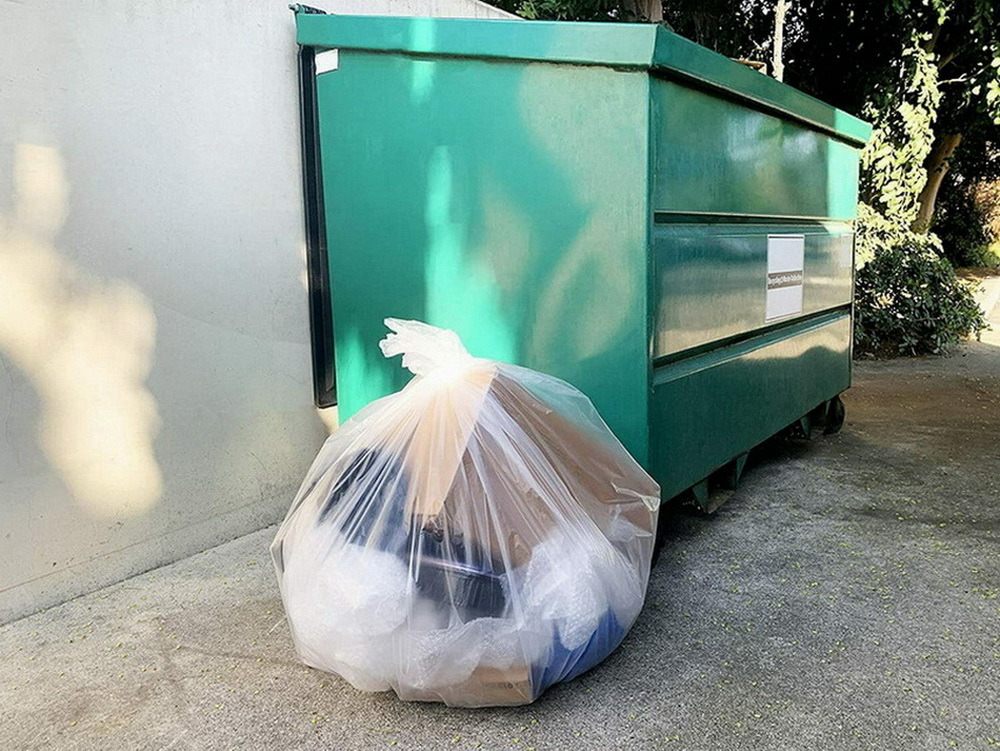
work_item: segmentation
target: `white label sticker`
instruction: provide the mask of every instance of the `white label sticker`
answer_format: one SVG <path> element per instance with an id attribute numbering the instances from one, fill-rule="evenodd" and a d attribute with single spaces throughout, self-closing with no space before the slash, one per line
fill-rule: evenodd
<path id="1" fill-rule="evenodd" d="M 337 70 L 339 66 L 339 49 L 331 49 L 315 54 L 315 60 L 316 74 L 318 75 Z"/>
<path id="2" fill-rule="evenodd" d="M 854 254 L 854 234 L 847 234 L 838 238 L 839 256 L 839 266 L 844 269 L 851 268 L 854 264 L 853 254 Z"/>
<path id="3" fill-rule="evenodd" d="M 768 256 L 766 290 L 766 303 L 765 322 L 788 316 L 801 313 L 803 305 L 804 257 L 804 235 L 768 235 Z"/>

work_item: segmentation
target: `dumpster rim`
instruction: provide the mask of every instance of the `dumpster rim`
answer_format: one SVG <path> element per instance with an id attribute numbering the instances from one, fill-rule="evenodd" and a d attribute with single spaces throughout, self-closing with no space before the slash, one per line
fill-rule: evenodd
<path id="1" fill-rule="evenodd" d="M 607 67 L 648 72 L 653 77 L 667 77 L 759 109 L 773 111 L 861 148 L 871 137 L 872 126 L 861 119 L 655 24 L 644 24 L 386 16 L 334 15 L 296 13 L 297 41 L 302 46 L 404 54 L 409 56 L 531 61 Z"/>

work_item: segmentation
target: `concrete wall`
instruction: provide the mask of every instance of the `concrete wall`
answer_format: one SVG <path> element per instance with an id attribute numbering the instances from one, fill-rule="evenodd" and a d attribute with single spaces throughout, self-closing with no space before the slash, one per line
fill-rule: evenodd
<path id="1" fill-rule="evenodd" d="M 312 406 L 300 186 L 294 22 L 284 1 L 220 0 L 214 2 L 30 0 L 0 3 L 0 590 L 1 623 L 279 521 L 326 431 Z M 486 5 L 458 0 L 318 1 L 313 4 L 343 12 L 466 15 L 496 14 Z"/>

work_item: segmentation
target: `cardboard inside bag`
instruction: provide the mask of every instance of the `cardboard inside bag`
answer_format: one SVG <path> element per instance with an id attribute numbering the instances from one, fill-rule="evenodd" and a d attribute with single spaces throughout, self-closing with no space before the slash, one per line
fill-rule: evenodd
<path id="1" fill-rule="evenodd" d="M 423 411 L 418 417 L 406 450 L 405 463 L 410 480 L 406 505 L 406 514 L 423 519 L 437 517 L 441 512 L 478 420 L 479 413 L 496 375 L 496 367 L 478 368 L 469 369 L 454 379 L 438 384 L 427 381 L 421 385 L 427 390 Z"/>
<path id="2" fill-rule="evenodd" d="M 531 558 L 531 550 L 546 538 L 560 515 L 574 512 L 573 506 L 579 506 L 606 533 L 616 515 L 626 519 L 643 533 L 654 534 L 655 517 L 639 497 L 624 497 L 617 488 L 624 486 L 635 488 L 648 499 L 659 499 L 659 486 L 625 453 L 558 414 L 512 379 L 499 372 L 490 381 L 489 390 L 480 403 L 479 409 L 502 410 L 557 475 L 561 491 L 558 504 L 551 495 L 543 499 L 536 490 L 537 478 L 524 477 L 522 465 L 504 461 L 504 448 L 495 444 L 496 425 L 477 425 L 462 434 L 466 447 L 473 441 L 472 451 L 466 449 L 457 464 L 450 453 L 448 467 L 450 485 L 444 503 L 424 504 L 419 507 L 430 513 L 436 513 L 443 527 L 456 527 L 511 568 L 523 565 Z M 499 457 L 502 461 L 487 461 L 482 455 Z"/>
<path id="3" fill-rule="evenodd" d="M 524 665 L 503 669 L 479 666 L 465 682 L 445 689 L 449 695 L 460 698 L 462 706 L 472 707 L 507 706 L 515 706 L 529 703 L 534 699 L 530 668 Z M 436 702 L 441 701 L 442 688 L 424 691 L 408 691 L 405 696 L 407 700 Z"/>

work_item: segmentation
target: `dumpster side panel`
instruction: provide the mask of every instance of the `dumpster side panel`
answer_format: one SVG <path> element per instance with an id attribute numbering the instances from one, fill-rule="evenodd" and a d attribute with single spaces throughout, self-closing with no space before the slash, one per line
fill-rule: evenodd
<path id="1" fill-rule="evenodd" d="M 738 343 L 717 348 L 679 362 L 656 369 L 650 415 L 654 426 L 650 459 L 653 476 L 660 482 L 664 499 L 677 495 L 742 453 L 775 434 L 817 404 L 846 389 L 850 382 L 850 315 L 837 310 L 821 318 L 803 322 Z"/>
<path id="2" fill-rule="evenodd" d="M 655 225 L 653 232 L 654 275 L 657 281 L 654 358 L 667 357 L 761 328 L 768 324 L 768 244 L 776 238 L 801 238 L 804 252 L 801 316 L 814 315 L 826 310 L 849 307 L 852 299 L 853 249 L 854 236 L 852 224 L 846 222 L 786 223 L 681 222 Z"/>
<path id="3" fill-rule="evenodd" d="M 858 192 L 857 147 L 798 124 L 671 81 L 653 80 L 652 97 L 657 134 L 654 139 L 655 182 L 651 204 L 654 211 L 722 215 L 790 217 L 851 220 L 855 217 Z"/>
<path id="4" fill-rule="evenodd" d="M 385 316 L 415 318 L 456 330 L 474 355 L 517 363 L 566 379 L 585 392 L 629 450 L 642 462 L 648 453 L 647 139 L 648 77 L 641 72 L 551 64 L 422 57 L 341 49 L 337 68 L 318 77 L 317 85 L 335 335 L 340 415 L 345 419 L 371 400 L 398 389 L 408 380 L 398 361 L 386 361 L 377 350 Z"/>
<path id="5" fill-rule="evenodd" d="M 758 108 L 758 103 L 741 100 L 738 93 L 714 94 L 669 80 L 652 80 L 653 215 L 652 258 L 654 278 L 653 395 L 651 402 L 651 465 L 666 498 L 678 494 L 850 386 L 851 305 L 853 281 L 853 224 L 856 211 L 858 145 Z"/>

